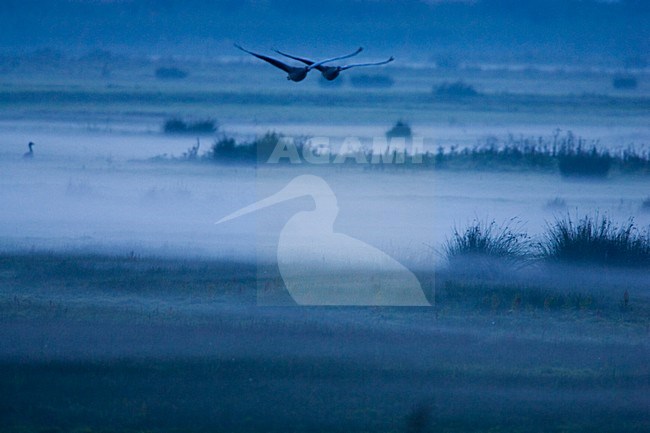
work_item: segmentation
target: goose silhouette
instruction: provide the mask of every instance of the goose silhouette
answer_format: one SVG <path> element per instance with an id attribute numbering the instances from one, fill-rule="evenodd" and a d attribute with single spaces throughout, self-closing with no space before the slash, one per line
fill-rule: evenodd
<path id="1" fill-rule="evenodd" d="M 357 54 L 363 49 L 360 48 L 354 53 L 350 55 L 341 56 L 328 59 L 317 62 L 312 62 L 304 67 L 298 67 L 289 65 L 276 59 L 261 54 L 255 53 L 245 49 L 238 44 L 234 44 L 235 47 L 262 60 L 263 60 L 276 67 L 284 71 L 288 74 L 287 79 L 295 82 L 299 82 L 305 79 L 308 73 L 313 69 L 317 68 L 323 64 L 338 60 L 344 59 Z"/>
<path id="2" fill-rule="evenodd" d="M 372 63 L 361 63 L 342 66 L 323 66 L 322 63 L 318 64 L 311 60 L 304 58 L 291 55 L 277 50 L 273 50 L 277 53 L 286 57 L 299 61 L 320 71 L 324 78 L 329 81 L 333 81 L 339 76 L 342 71 L 353 68 L 358 67 L 374 66 L 383 65 L 394 61 L 394 57 L 392 56 L 388 59 L 384 61 Z M 361 52 L 361 48 L 353 54 L 343 58 L 351 57 Z"/>
<path id="3" fill-rule="evenodd" d="M 24 153 L 23 156 L 24 159 L 29 159 L 33 158 L 34 154 L 32 147 L 34 146 L 34 144 L 33 142 L 29 142 L 28 144 L 28 148 L 29 148 L 28 152 Z"/>
<path id="4" fill-rule="evenodd" d="M 313 210 L 299 212 L 292 216 L 280 232 L 277 253 L 278 268 L 288 292 L 299 305 L 419 306 L 430 306 L 418 280 L 412 272 L 387 254 L 372 246 L 345 234 L 334 232 L 333 226 L 338 213 L 337 197 L 323 178 L 312 175 L 302 175 L 293 179 L 279 192 L 239 210 L 219 220 L 219 224 L 285 201 L 304 196 L 310 196 L 316 205 Z"/>

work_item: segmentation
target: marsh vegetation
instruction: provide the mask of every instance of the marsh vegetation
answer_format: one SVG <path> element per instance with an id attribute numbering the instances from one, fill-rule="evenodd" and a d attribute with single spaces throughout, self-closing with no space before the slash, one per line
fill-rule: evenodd
<path id="1" fill-rule="evenodd" d="M 461 147 L 451 145 L 448 149 L 440 147 L 435 152 L 419 149 L 413 150 L 411 144 L 413 133 L 409 124 L 401 120 L 385 133 L 389 141 L 384 151 L 393 157 L 378 158 L 372 140 L 367 140 L 367 144 L 350 153 L 337 153 L 337 149 L 327 149 L 330 161 L 351 159 L 357 162 L 365 162 L 381 167 L 367 167 L 357 164 L 348 164 L 347 167 L 366 168 L 475 170 L 484 171 L 523 171 L 558 172 L 564 177 L 605 178 L 611 173 L 645 175 L 650 174 L 650 153 L 642 148 L 638 150 L 632 146 L 616 150 L 601 149 L 594 143 L 590 143 L 570 132 L 561 135 L 555 134 L 549 137 L 527 137 L 510 135 L 505 139 L 490 137 L 473 146 Z M 219 163 L 265 163 L 275 148 L 289 147 L 297 152 L 279 154 L 281 163 L 295 159 L 305 163 L 304 152 L 323 152 L 323 149 L 311 149 L 309 136 L 289 137 L 276 132 L 269 132 L 252 140 L 238 142 L 235 138 L 225 135 L 214 142 L 211 152 L 204 155 L 207 159 Z M 393 138 L 406 139 L 398 146 L 391 146 Z M 395 158 L 394 153 L 399 154 L 399 158 Z"/>

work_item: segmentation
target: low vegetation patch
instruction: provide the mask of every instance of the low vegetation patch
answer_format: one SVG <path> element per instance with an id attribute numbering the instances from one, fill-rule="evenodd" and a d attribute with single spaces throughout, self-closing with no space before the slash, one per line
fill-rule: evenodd
<path id="1" fill-rule="evenodd" d="M 561 174 L 566 177 L 578 176 L 585 177 L 607 177 L 612 164 L 612 158 L 607 150 L 599 150 L 595 145 L 585 149 L 580 142 L 576 145 L 570 143 L 561 148 L 557 155 L 558 163 L 558 167 Z"/>
<path id="2" fill-rule="evenodd" d="M 621 75 L 613 78 L 612 83 L 613 87 L 617 89 L 626 90 L 636 89 L 638 85 L 638 81 L 637 81 L 636 77 L 629 75 Z"/>
<path id="3" fill-rule="evenodd" d="M 412 130 L 409 124 L 402 120 L 398 120 L 392 128 L 386 132 L 386 137 L 389 138 L 397 137 L 408 138 L 412 138 Z"/>
<path id="4" fill-rule="evenodd" d="M 164 133 L 169 134 L 212 134 L 216 132 L 218 128 L 215 119 L 208 119 L 193 121 L 185 121 L 179 118 L 173 118 L 165 121 L 163 127 Z"/>
<path id="5" fill-rule="evenodd" d="M 446 82 L 439 85 L 434 88 L 434 94 L 439 97 L 448 98 L 460 98 L 478 96 L 479 92 L 472 86 L 461 81 L 455 82 Z"/>
<path id="6" fill-rule="evenodd" d="M 155 70 L 155 75 L 157 79 L 166 80 L 176 80 L 186 78 L 189 74 L 185 71 L 175 67 L 160 67 Z"/>
<path id="7" fill-rule="evenodd" d="M 215 142 L 212 147 L 209 158 L 220 163 L 247 163 L 268 162 L 275 149 L 284 149 L 283 142 L 286 138 L 281 134 L 274 132 L 267 132 L 266 134 L 251 141 L 239 143 L 234 139 L 229 137 L 223 137 Z M 303 139 L 294 142 L 296 152 L 301 154 L 305 143 Z M 277 161 L 280 163 L 291 162 L 290 158 L 282 158 Z M 288 146 L 285 148 L 290 148 L 293 146 Z"/>
<path id="8" fill-rule="evenodd" d="M 526 170 L 533 169 L 545 171 L 553 170 L 557 164 L 551 146 L 541 138 L 537 139 L 510 136 L 503 142 L 495 138 L 491 138 L 473 147 L 460 149 L 453 147 L 448 150 L 440 148 L 431 161 L 436 168 L 492 170 L 498 169 L 515 170 Z"/>
<path id="9" fill-rule="evenodd" d="M 492 136 L 472 147 L 461 148 L 453 147 L 447 149 L 439 148 L 436 153 L 427 153 L 422 156 L 423 166 L 432 166 L 436 168 L 490 170 L 516 170 L 559 171 L 563 177 L 578 177 L 601 178 L 607 177 L 611 172 L 630 174 L 650 174 L 650 152 L 642 148 L 638 149 L 632 146 L 614 151 L 599 148 L 598 142 L 588 142 L 570 132 L 561 135 L 557 133 L 550 137 L 518 137 L 510 135 L 504 141 Z"/>

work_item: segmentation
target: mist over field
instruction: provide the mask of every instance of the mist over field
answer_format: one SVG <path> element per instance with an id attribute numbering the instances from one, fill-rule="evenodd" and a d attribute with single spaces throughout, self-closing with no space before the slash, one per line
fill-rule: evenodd
<path id="1" fill-rule="evenodd" d="M 370 0 L 317 2 L 261 1 L 9 1 L 0 5 L 0 432 L 210 431 L 531 432 L 647 432 L 650 425 L 650 10 L 644 1 L 405 1 Z M 299 83 L 287 79 L 287 72 L 232 45 L 299 66 L 273 49 L 316 60 L 362 51 L 330 65 L 391 62 L 345 69 L 331 82 L 314 69 Z"/>

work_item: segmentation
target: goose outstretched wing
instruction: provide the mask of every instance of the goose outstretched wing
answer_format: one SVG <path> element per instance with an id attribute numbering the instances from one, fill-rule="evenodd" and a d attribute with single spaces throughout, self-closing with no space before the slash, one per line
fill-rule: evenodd
<path id="1" fill-rule="evenodd" d="M 308 66 L 308 70 L 314 69 L 326 63 L 329 63 L 334 61 L 348 58 L 353 56 L 357 54 L 363 50 L 363 49 L 364 48 L 360 47 L 353 53 L 349 54 L 319 61 Z"/>
<path id="2" fill-rule="evenodd" d="M 295 60 L 303 63 L 309 66 L 314 65 L 316 62 L 308 59 L 288 54 L 276 49 L 274 49 L 275 52 L 281 55 Z M 360 53 L 364 49 L 360 46 L 357 50 L 350 54 L 336 58 L 338 60 L 352 57 Z M 322 71 L 322 66 L 319 65 L 327 61 L 322 61 L 315 68 Z M 328 59 L 327 62 L 335 60 L 336 59 Z"/>
<path id="3" fill-rule="evenodd" d="M 317 62 L 308 59 L 295 56 L 288 54 L 276 49 L 272 50 L 281 55 L 303 63 L 309 66 L 315 63 Z"/>
<path id="4" fill-rule="evenodd" d="M 235 47 L 262 60 L 263 60 L 280 69 L 288 73 L 290 73 L 294 68 L 276 59 L 266 56 L 249 51 L 237 44 L 234 44 Z"/>
<path id="5" fill-rule="evenodd" d="M 391 62 L 394 61 L 394 57 L 392 55 L 390 58 L 386 60 L 381 62 L 371 63 L 364 63 L 347 65 L 340 67 L 341 70 L 345 70 L 356 67 L 373 66 L 383 65 Z"/>

